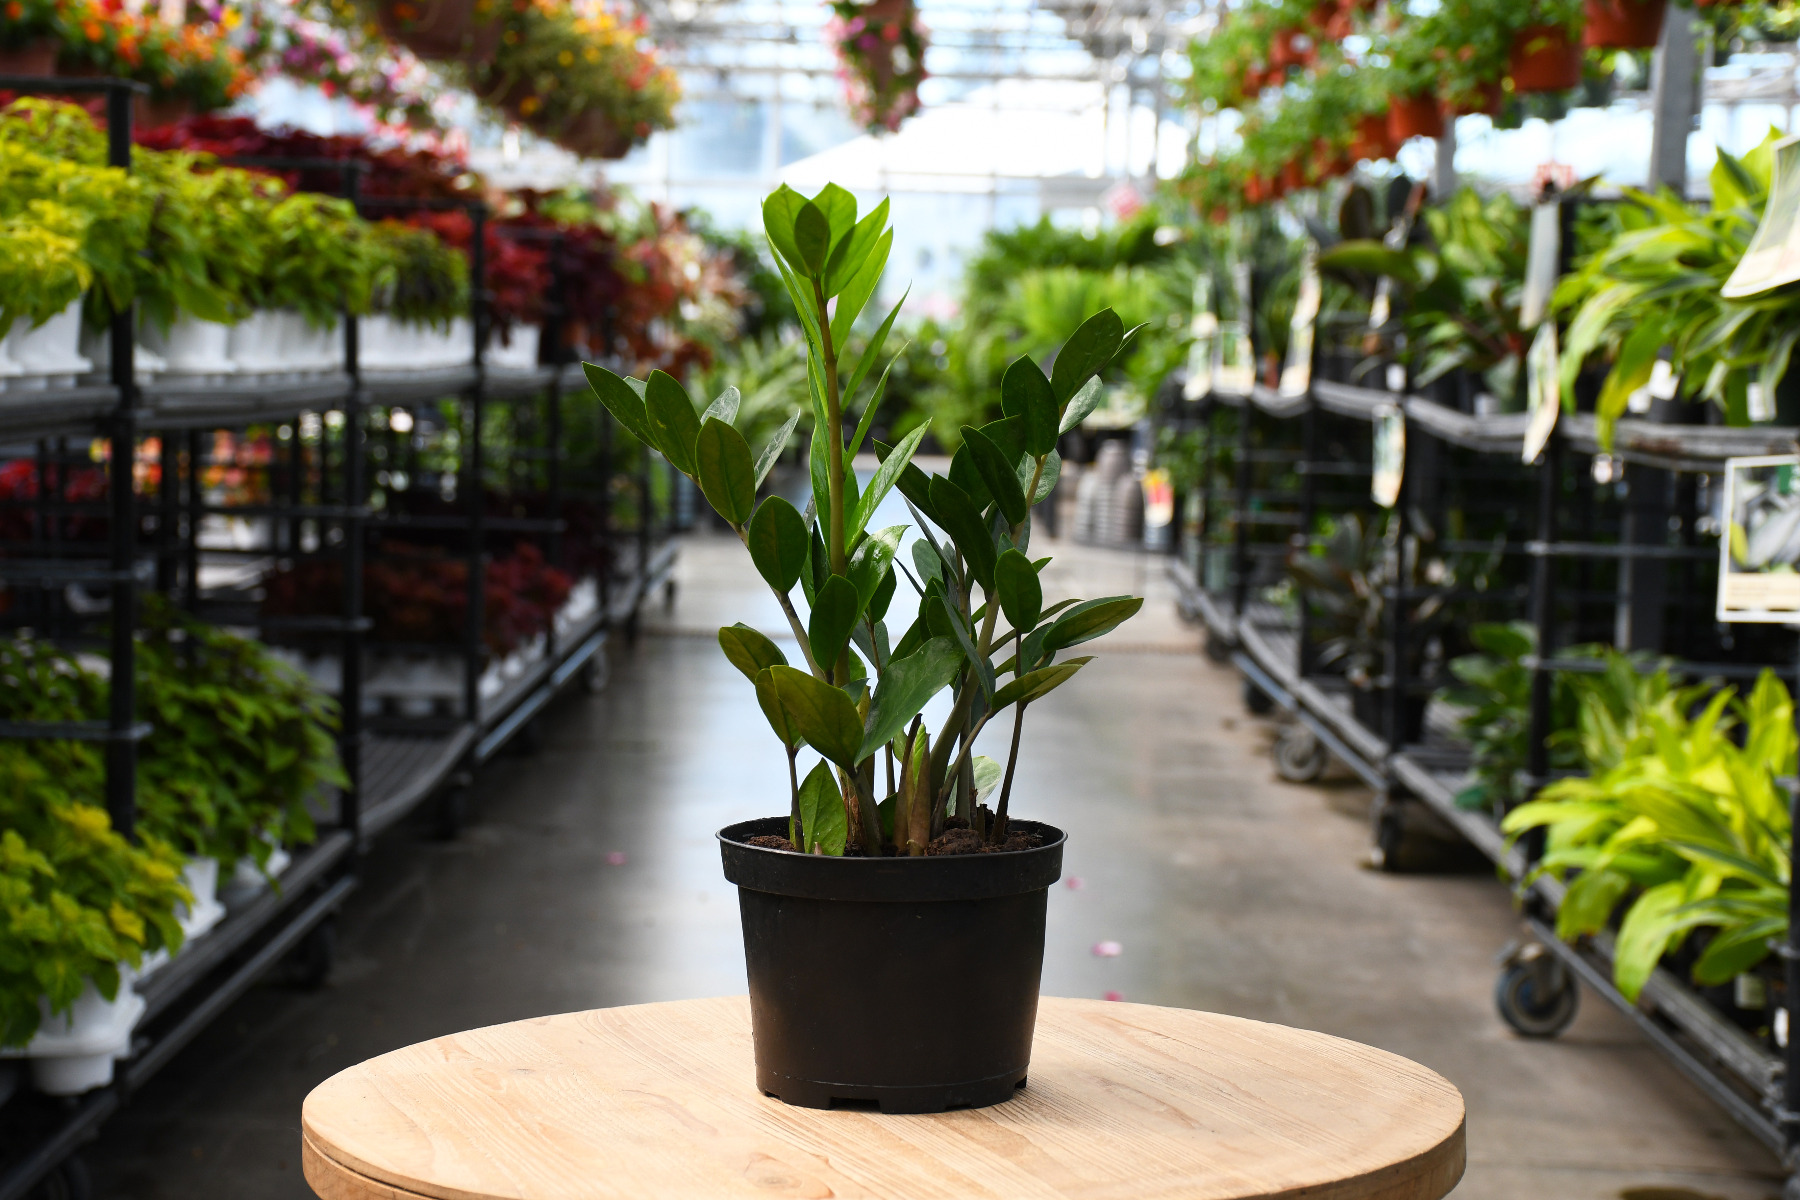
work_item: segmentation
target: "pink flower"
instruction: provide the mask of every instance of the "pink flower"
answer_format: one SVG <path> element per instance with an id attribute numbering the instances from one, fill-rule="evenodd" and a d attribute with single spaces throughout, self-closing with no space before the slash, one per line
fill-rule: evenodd
<path id="1" fill-rule="evenodd" d="M 1104 1000 L 1111 1002 L 1122 1002 L 1124 998 L 1123 994 L 1118 991 L 1114 990 L 1112 991 L 1107 991 L 1104 996 Z"/>
<path id="2" fill-rule="evenodd" d="M 621 851 L 611 851 L 606 856 L 606 861 L 609 866 L 621 866 L 626 864 L 627 860 L 627 856 L 625 852 Z"/>
<path id="3" fill-rule="evenodd" d="M 1082 890 L 1085 886 L 1085 881 L 1082 877 L 1072 876 L 1065 880 L 1065 886 L 1070 890 Z"/>
<path id="4" fill-rule="evenodd" d="M 1116 957 L 1122 954 L 1122 946 L 1119 942 L 1110 940 L 1096 943 L 1092 948 L 1091 953 L 1097 957 Z"/>

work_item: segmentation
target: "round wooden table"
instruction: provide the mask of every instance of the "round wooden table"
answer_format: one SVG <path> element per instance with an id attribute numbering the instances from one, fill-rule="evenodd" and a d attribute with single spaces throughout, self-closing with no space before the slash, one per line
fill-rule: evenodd
<path id="1" fill-rule="evenodd" d="M 1326 1035 L 1203 1012 L 1049 997 L 1040 1001 L 1029 1083 L 1014 1099 L 995 1107 L 922 1115 L 794 1108 L 758 1093 L 754 1081 L 748 1001 L 734 997 L 597 1010 L 519 1022 L 439 1038 L 378 1057 L 326 1080 L 307 1097 L 302 1114 L 305 1178 L 324 1200 L 723 1200 L 738 1197 L 1033 1200 L 1217 1200 L 1304 1195 L 1309 1200 L 1439 1200 L 1457 1183 L 1465 1167 L 1464 1110 L 1460 1092 L 1437 1074 L 1399 1056 Z"/>

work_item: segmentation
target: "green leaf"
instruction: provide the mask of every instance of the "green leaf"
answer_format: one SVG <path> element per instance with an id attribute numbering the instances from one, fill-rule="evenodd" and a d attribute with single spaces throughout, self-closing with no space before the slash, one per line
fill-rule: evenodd
<path id="1" fill-rule="evenodd" d="M 591 388 L 609 413 L 636 438 L 647 445 L 654 447 L 657 441 L 652 434 L 644 403 L 638 392 L 623 379 L 608 369 L 584 361 L 582 367 Z"/>
<path id="2" fill-rule="evenodd" d="M 1148 326 L 1148 322 L 1142 322 L 1125 332 L 1118 349 L 1108 366 L 1122 367 L 1133 351 L 1142 332 Z"/>
<path id="3" fill-rule="evenodd" d="M 1101 380 L 1097 377 L 1089 379 L 1076 394 L 1065 410 L 1059 426 L 1060 433 L 1066 433 L 1080 425 L 1099 405 L 1103 398 L 1103 390 Z"/>
<path id="4" fill-rule="evenodd" d="M 936 597 L 940 620 L 944 623 L 949 635 L 959 644 L 963 654 L 974 668 L 984 696 L 991 702 L 997 683 L 992 664 L 978 652 L 971 629 L 947 595 L 937 592 Z M 936 622 L 932 630 L 936 632 Z"/>
<path id="5" fill-rule="evenodd" d="M 1014 466 L 1001 449 L 982 431 L 970 426 L 963 426 L 961 431 L 965 448 L 970 452 L 974 465 L 1009 526 L 1018 526 L 1024 521 L 1028 511 L 1027 503 Z"/>
<path id="6" fill-rule="evenodd" d="M 837 296 L 837 303 L 830 322 L 834 348 L 838 349 L 841 356 L 851 330 L 878 288 L 891 252 L 893 232 L 889 230 L 880 235 L 854 275 L 845 280 Z M 845 392 L 846 399 L 854 394 L 853 389 Z"/>
<path id="7" fill-rule="evenodd" d="M 1052 367 L 1051 380 L 1053 390 L 1059 404 L 1069 401 L 1088 379 L 1106 367 L 1120 347 L 1124 332 L 1121 320 L 1109 307 L 1092 316 L 1082 324 L 1058 352 Z"/>
<path id="8" fill-rule="evenodd" d="M 950 480 L 939 475 L 930 479 L 929 496 L 938 522 L 959 549 L 971 572 L 986 591 L 993 592 L 996 552 L 987 525 L 965 491 Z"/>
<path id="9" fill-rule="evenodd" d="M 859 544 L 847 567 L 848 577 L 854 586 L 858 599 L 857 608 L 858 613 L 866 611 L 880 588 L 883 580 L 892 577 L 890 565 L 908 526 L 894 525 L 870 535 Z"/>
<path id="10" fill-rule="evenodd" d="M 788 665 L 785 656 L 773 641 L 758 631 L 742 623 L 720 629 L 718 635 L 719 643 L 727 659 L 754 683 L 763 670 L 774 665 Z"/>
<path id="11" fill-rule="evenodd" d="M 799 580 L 807 561 L 809 538 L 805 520 L 789 501 L 778 496 L 765 500 L 757 509 L 750 522 L 746 538 L 752 561 L 761 576 L 778 593 L 787 595 Z"/>
<path id="12" fill-rule="evenodd" d="M 1105 598 L 1089 601 L 1068 610 L 1051 625 L 1041 644 L 1045 653 L 1052 653 L 1100 637 L 1118 626 L 1141 609 L 1143 598 L 1122 596 Z"/>
<path id="13" fill-rule="evenodd" d="M 856 586 L 844 576 L 831 574 L 817 592 L 808 621 L 808 637 L 814 661 L 821 669 L 831 670 L 849 642 L 851 630 L 859 614 L 859 599 Z"/>
<path id="14" fill-rule="evenodd" d="M 1041 615 L 1043 595 L 1037 570 L 1026 555 L 1017 549 L 1009 549 L 997 559 L 995 574 L 1002 611 L 1017 633 L 1023 634 L 1035 627 Z"/>
<path id="15" fill-rule="evenodd" d="M 1046 695 L 1071 677 L 1089 662 L 1094 660 L 1090 657 L 1081 657 L 1031 671 L 1012 680 L 994 694 L 991 710 L 998 711 L 1014 703 L 1030 703 Z"/>
<path id="16" fill-rule="evenodd" d="M 876 509 L 898 481 L 928 430 L 928 426 L 922 425 L 906 436 L 896 448 L 881 463 L 874 475 L 867 490 L 857 499 L 846 529 L 846 538 L 853 538 L 864 530 Z"/>
<path id="17" fill-rule="evenodd" d="M 1042 468 L 1039 473 L 1037 486 L 1031 500 L 1034 505 L 1040 503 L 1049 498 L 1056 488 L 1062 468 L 1062 460 L 1060 455 L 1055 449 L 1044 456 Z"/>
<path id="18" fill-rule="evenodd" d="M 890 569 L 883 573 L 874 593 L 865 608 L 865 616 L 873 622 L 881 622 L 885 617 L 897 588 L 899 574 L 896 570 Z M 877 638 L 885 638 L 885 626 L 877 624 Z M 889 655 L 884 644 L 882 650 L 883 662 Z"/>
<path id="19" fill-rule="evenodd" d="M 886 230 L 889 201 L 884 198 L 877 207 L 855 225 L 849 234 L 837 240 L 825 269 L 825 289 L 827 297 L 838 296 L 860 272 Z M 834 319 L 834 342 L 836 332 Z M 840 299 L 840 310 L 844 307 Z"/>
<path id="20" fill-rule="evenodd" d="M 1005 416 L 1021 418 L 1024 429 L 1024 449 L 1033 456 L 1041 456 L 1054 450 L 1060 435 L 1057 400 L 1052 386 L 1036 363 L 1030 357 L 1020 357 L 1008 367 L 1002 380 L 1002 408 Z"/>
<path id="21" fill-rule="evenodd" d="M 817 279 L 824 266 L 831 247 L 831 232 L 829 219 L 817 205 L 809 201 L 801 205 L 796 216 L 794 230 L 795 245 L 800 257 L 800 269 L 806 277 Z"/>
<path id="22" fill-rule="evenodd" d="M 839 185 L 828 182 L 811 200 L 827 219 L 830 237 L 830 244 L 834 247 L 851 232 L 856 222 L 857 204 L 853 194 Z"/>
<path id="23" fill-rule="evenodd" d="M 702 424 L 709 419 L 716 419 L 729 424 L 733 423 L 741 405 L 741 394 L 736 386 L 727 386 L 701 415 Z"/>
<path id="24" fill-rule="evenodd" d="M 900 351 L 889 362 L 864 408 L 844 457 L 847 471 L 851 469 L 854 459 L 859 452 L 876 415 L 878 414 L 893 367 L 907 348 L 904 344 Z"/>
<path id="25" fill-rule="evenodd" d="M 756 491 L 755 468 L 747 441 L 734 427 L 719 419 L 709 417 L 701 427 L 695 446 L 696 473 L 703 494 L 719 514 L 734 528 L 742 526 L 754 513 Z"/>
<path id="26" fill-rule="evenodd" d="M 1320 252 L 1317 263 L 1321 271 L 1340 272 L 1358 272 L 1376 276 L 1386 276 L 1409 286 L 1416 285 L 1420 280 L 1412 258 L 1407 252 L 1391 249 L 1378 240 L 1353 239 L 1341 242 Z"/>
<path id="27" fill-rule="evenodd" d="M 897 737 L 930 700 L 953 681 L 964 660 L 964 653 L 953 639 L 939 637 L 930 639 L 906 657 L 893 660 L 882 674 L 876 686 L 866 731 L 857 756 L 859 760 L 866 758 Z"/>
<path id="28" fill-rule="evenodd" d="M 688 393 L 674 378 L 658 369 L 652 372 L 646 383 L 645 401 L 650 429 L 654 436 L 652 444 L 680 471 L 691 476 L 695 474 L 695 444 L 700 431 L 700 423 Z"/>
<path id="29" fill-rule="evenodd" d="M 807 743 L 829 760 L 847 770 L 853 770 L 857 761 L 856 754 L 862 739 L 862 723 L 854 703 L 844 691 L 793 667 L 776 666 L 768 669 L 780 708 Z"/>
<path id="30" fill-rule="evenodd" d="M 944 568 L 942 559 L 935 547 L 926 540 L 922 539 L 914 542 L 911 551 L 915 567 L 919 574 L 921 586 L 928 586 L 933 579 L 942 581 L 944 577 Z"/>
<path id="31" fill-rule="evenodd" d="M 797 747 L 805 737 L 797 724 L 783 705 L 773 672 L 774 668 L 770 666 L 757 674 L 755 681 L 758 703 L 770 725 L 778 737 L 789 748 Z"/>
<path id="32" fill-rule="evenodd" d="M 801 194 L 784 184 L 764 199 L 762 210 L 766 235 L 786 264 L 796 270 L 801 269 L 802 259 L 795 240 L 795 224 L 800 207 L 807 202 Z"/>
<path id="33" fill-rule="evenodd" d="M 806 844 L 802 849 L 808 853 L 817 851 L 828 856 L 843 856 L 848 834 L 848 814 L 833 771 L 825 762 L 819 762 L 808 774 L 800 787 L 799 806 Z"/>
<path id="34" fill-rule="evenodd" d="M 890 311 L 869 342 L 844 388 L 843 395 L 846 401 L 854 397 L 862 382 L 879 358 L 895 320 L 910 293 L 910 285 Z M 837 331 L 837 324 L 835 319 L 832 326 L 835 345 L 842 345 L 842 336 Z M 879 254 L 885 257 L 886 240 Z M 847 324 L 842 333 L 847 336 L 848 328 Z"/>
<path id="35" fill-rule="evenodd" d="M 784 451 L 802 414 L 797 409 L 765 446 L 757 461 L 755 469 L 755 483 L 759 489 Z"/>

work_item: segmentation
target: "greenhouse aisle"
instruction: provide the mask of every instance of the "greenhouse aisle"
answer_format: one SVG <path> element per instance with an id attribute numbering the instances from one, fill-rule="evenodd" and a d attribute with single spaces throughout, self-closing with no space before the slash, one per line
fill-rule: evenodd
<path id="1" fill-rule="evenodd" d="M 1150 594 L 1143 616 L 1102 641 L 1084 680 L 1035 708 L 1017 788 L 1021 811 L 1070 830 L 1064 880 L 1052 892 L 1045 992 L 1204 1008 L 1319 1029 L 1382 1046 L 1438 1069 L 1465 1091 L 1471 1163 L 1457 1199 L 1766 1200 L 1780 1189 L 1777 1163 L 1590 994 L 1574 1027 L 1561 1041 L 1533 1044 L 1506 1033 L 1492 1011 L 1493 953 L 1518 932 L 1505 892 L 1487 872 L 1388 876 L 1364 869 L 1366 793 L 1349 783 L 1303 788 L 1274 781 L 1266 750 L 1271 727 L 1243 715 L 1235 671 L 1206 663 L 1177 619 L 1154 558 L 1059 547 L 1056 586 Z M 572 697 L 546 717 L 536 752 L 506 755 L 481 773 L 475 822 L 456 842 L 435 841 L 425 815 L 376 846 L 342 924 L 339 962 L 327 987 L 308 994 L 273 985 L 254 990 L 159 1077 L 86 1153 L 101 1197 L 292 1200 L 310 1195 L 298 1173 L 298 1105 L 316 1082 L 375 1053 L 459 1029 L 557 1011 L 742 991 L 743 971 L 734 894 L 721 878 L 712 831 L 728 821 L 784 808 L 783 761 L 745 685 L 709 637 L 719 621 L 770 615 L 737 546 L 699 537 L 685 547 L 675 605 L 647 620 L 648 637 L 616 655 L 612 686 L 595 698 Z"/>

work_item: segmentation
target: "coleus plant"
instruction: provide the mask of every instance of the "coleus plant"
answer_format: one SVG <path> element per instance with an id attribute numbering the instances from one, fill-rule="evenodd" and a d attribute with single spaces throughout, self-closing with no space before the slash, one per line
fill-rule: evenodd
<path id="1" fill-rule="evenodd" d="M 1002 419 L 963 432 L 948 474 L 928 477 L 912 460 L 926 430 L 921 426 L 892 447 L 874 444 L 881 464 L 864 488 L 851 468 L 882 399 L 892 361 L 877 379 L 854 429 L 846 418 L 882 353 L 901 304 L 896 302 L 854 362 L 844 349 L 850 329 L 876 291 L 893 241 L 886 200 L 859 221 L 854 197 L 834 184 L 809 199 L 784 186 L 763 202 L 764 227 L 808 340 L 811 496 L 803 512 L 779 495 L 757 501 L 758 490 L 792 434 L 798 411 L 757 455 L 734 426 L 740 393 L 729 387 L 701 413 L 675 378 L 657 370 L 642 382 L 584 363 L 591 386 L 618 422 L 691 478 L 743 543 L 786 616 L 804 665 L 795 667 L 774 640 L 742 623 L 719 630 L 721 649 L 754 685 L 760 707 L 789 756 L 790 847 L 824 855 L 957 853 L 1030 844 L 1007 836 L 1008 809 L 1024 709 L 1072 677 L 1090 658 L 1055 659 L 1059 653 L 1109 632 L 1138 611 L 1142 598 L 1125 596 L 1045 605 L 1039 574 L 1049 558 L 1031 559 L 1032 506 L 1050 495 L 1060 471 L 1058 440 L 1100 402 L 1099 374 L 1126 354 L 1134 337 L 1110 309 L 1087 318 L 1060 349 L 1048 376 L 1028 356 L 1011 363 L 1001 383 Z M 907 525 L 869 529 L 878 506 L 897 487 L 920 524 L 910 572 L 896 559 Z M 975 761 L 974 746 L 985 726 L 1011 709 L 1011 750 L 1005 767 Z M 902 575 L 919 595 L 919 617 L 894 640 L 884 621 Z M 924 728 L 922 711 L 948 688 L 951 710 L 934 736 Z M 804 744 L 825 759 L 800 781 L 796 756 Z M 975 794 L 995 785 L 1001 790 L 991 816 Z M 886 762 L 886 798 L 877 798 L 877 764 Z M 798 585 L 809 611 L 803 618 L 791 596 Z"/>

